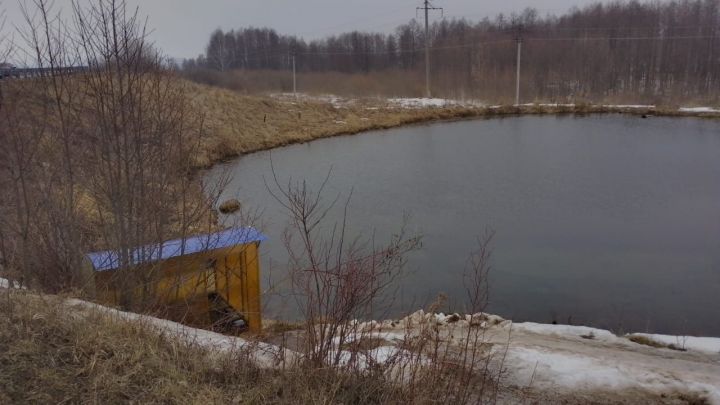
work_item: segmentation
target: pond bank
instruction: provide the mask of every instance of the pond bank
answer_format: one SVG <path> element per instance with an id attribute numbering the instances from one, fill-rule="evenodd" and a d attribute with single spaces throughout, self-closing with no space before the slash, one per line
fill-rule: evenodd
<path id="1" fill-rule="evenodd" d="M 705 107 L 660 107 L 645 105 L 540 104 L 506 105 L 484 105 L 480 103 L 432 99 L 344 99 L 333 96 L 312 96 L 300 94 L 297 98 L 291 95 L 249 96 L 228 90 L 192 83 L 188 84 L 193 100 L 205 115 L 206 136 L 201 155 L 196 158 L 196 167 L 207 168 L 246 154 L 324 138 L 401 127 L 411 125 L 446 121 L 530 115 L 565 114 L 611 114 L 618 113 L 649 117 L 658 116 L 720 118 L 720 109 Z"/>
<path id="2" fill-rule="evenodd" d="M 358 338 L 375 343 L 355 354 L 367 364 L 380 365 L 399 361 L 399 356 L 420 336 L 428 336 L 442 351 L 449 347 L 449 353 L 466 348 L 462 337 L 479 336 L 483 356 L 477 360 L 480 365 L 487 364 L 491 371 L 501 376 L 498 381 L 500 402 L 607 403 L 701 403 L 720 404 L 720 338 L 707 338 L 699 342 L 687 337 L 654 337 L 657 341 L 670 340 L 685 346 L 674 349 L 635 343 L 631 335 L 617 336 L 606 330 L 577 326 L 517 323 L 490 314 L 448 315 L 418 311 L 402 319 L 357 323 L 344 342 L 349 343 Z M 243 352 L 258 368 L 292 371 L 292 364 L 302 358 L 301 349 L 291 347 L 292 339 L 302 333 L 302 326 L 257 336 L 234 337 L 194 328 L 154 317 L 125 312 L 84 301 L 53 296 L 43 296 L 44 308 L 62 308 L 57 312 L 76 323 L 86 319 L 96 327 L 98 319 L 159 335 L 167 339 L 207 351 L 211 359 L 221 359 L 234 353 Z M 7 290 L 8 281 L 0 278 L 0 291 L 7 295 L 7 299 L 28 304 L 41 299 L 30 291 Z M 45 341 L 36 338 L 35 348 L 41 348 Z M 49 315 L 35 314 L 32 319 L 43 319 Z M 425 353 L 431 359 L 432 353 Z"/>

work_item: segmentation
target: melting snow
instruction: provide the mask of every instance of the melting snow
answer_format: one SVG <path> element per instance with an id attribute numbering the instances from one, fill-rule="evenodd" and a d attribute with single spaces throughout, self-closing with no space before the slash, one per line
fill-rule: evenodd
<path id="1" fill-rule="evenodd" d="M 250 359 L 258 366 L 262 368 L 279 368 L 286 362 L 293 362 L 296 358 L 296 353 L 273 345 L 260 342 L 253 342 L 237 337 L 224 335 L 206 330 L 189 327 L 172 321 L 139 314 L 121 311 L 85 301 L 76 299 L 69 299 L 64 303 L 71 307 L 100 311 L 106 315 L 119 318 L 126 321 L 136 321 L 147 325 L 159 331 L 173 336 L 191 344 L 196 344 L 208 349 L 224 352 L 243 351 L 247 350 L 250 355 Z"/>
<path id="2" fill-rule="evenodd" d="M 708 107 L 682 107 L 678 109 L 680 112 L 699 113 L 720 113 L 720 109 L 716 108 Z"/>
<path id="3" fill-rule="evenodd" d="M 720 378 L 716 361 L 720 358 L 720 338 L 681 337 L 662 335 L 636 334 L 666 344 L 671 344 L 704 354 L 699 358 L 690 353 L 677 352 L 670 355 L 660 352 L 656 355 L 649 349 L 641 351 L 633 349 L 635 345 L 605 330 L 580 326 L 548 325 L 528 322 L 509 325 L 510 321 L 498 323 L 498 330 L 510 331 L 511 339 L 508 347 L 504 338 L 500 337 L 492 343 L 496 354 L 502 354 L 507 350 L 503 367 L 514 382 L 520 386 L 532 383 L 534 387 L 552 390 L 559 388 L 577 390 L 641 388 L 656 392 L 698 392 L 714 404 L 720 404 Z M 299 360 L 299 353 L 273 345 L 220 334 L 149 316 L 125 312 L 76 299 L 67 299 L 64 304 L 79 312 L 93 310 L 123 320 L 140 322 L 158 331 L 186 342 L 222 352 L 243 351 L 261 368 L 279 368 Z M 381 346 L 367 351 L 355 353 L 340 351 L 341 366 L 353 366 L 363 370 L 375 364 L 387 363 L 401 376 L 397 361 L 412 355 L 396 345 L 417 322 L 408 319 L 428 321 L 439 327 L 447 322 L 447 317 L 441 314 L 426 314 L 419 311 L 402 321 L 370 322 L 358 325 L 359 333 L 349 335 L 346 342 L 362 337 L 381 338 L 384 342 Z M 466 315 L 446 328 L 471 327 Z M 11 283 L 0 277 L 0 287 L 7 288 Z M 341 350 L 336 340 L 335 350 Z M 367 329 L 362 326 L 375 326 Z"/>
<path id="4" fill-rule="evenodd" d="M 452 100 L 436 98 L 392 98 L 387 100 L 390 104 L 394 104 L 398 105 L 403 108 L 414 108 L 437 107 L 444 107 L 450 105 L 454 105 L 458 102 Z"/>
<path id="5" fill-rule="evenodd" d="M 640 336 L 665 345 L 673 345 L 678 348 L 691 351 L 695 351 L 713 354 L 720 354 L 720 338 L 707 337 L 675 336 L 654 334 L 634 333 L 627 336 Z"/>
<path id="6" fill-rule="evenodd" d="M 508 368 L 515 370 L 515 377 L 518 382 L 551 388 L 560 387 L 573 390 L 618 389 L 640 387 L 657 393 L 688 390 L 702 393 L 712 404 L 720 404 L 720 385 L 695 381 L 693 376 L 686 379 L 681 375 L 674 375 L 669 371 L 660 369 L 654 370 L 647 368 L 642 364 L 618 361 L 612 358 L 604 359 L 552 350 L 524 347 L 511 347 L 507 352 L 505 361 Z"/>
<path id="7" fill-rule="evenodd" d="M 416 109 L 432 107 L 440 108 L 443 107 L 459 106 L 466 107 L 483 107 L 484 105 L 476 101 L 462 101 L 449 99 L 435 98 L 390 98 L 386 100 L 389 104 L 409 109 Z"/>
<path id="8" fill-rule="evenodd" d="M 610 331 L 582 326 L 561 325 L 543 324 L 528 322 L 523 323 L 513 323 L 511 328 L 515 331 L 523 331 L 540 334 L 567 337 L 577 337 L 608 342 L 617 342 L 622 340 Z"/>
<path id="9" fill-rule="evenodd" d="M 10 288 L 11 282 L 7 279 L 4 278 L 0 278 L 0 288 L 6 288 L 4 289 Z M 13 280 L 12 284 L 12 288 L 17 289 L 24 289 L 27 288 L 23 286 L 18 282 Z"/>
<path id="10" fill-rule="evenodd" d="M 629 375 L 618 368 L 602 363 L 596 359 L 570 354 L 538 349 L 521 347 L 512 347 L 508 350 L 506 361 L 509 366 L 520 371 L 516 378 L 525 380 L 529 383 L 535 373 L 535 378 L 543 378 L 536 383 L 543 384 L 557 385 L 568 388 L 587 388 L 591 386 L 610 387 L 614 388 L 628 386 L 631 380 Z"/>
<path id="11" fill-rule="evenodd" d="M 654 109 L 657 107 L 654 105 L 603 105 L 603 107 L 611 108 L 626 109 Z"/>

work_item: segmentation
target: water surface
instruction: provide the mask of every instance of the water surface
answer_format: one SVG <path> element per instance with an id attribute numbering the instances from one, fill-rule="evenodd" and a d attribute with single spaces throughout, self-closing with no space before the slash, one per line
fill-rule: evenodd
<path id="1" fill-rule="evenodd" d="M 349 213 L 353 233 L 375 233 L 379 239 L 389 237 L 402 223 L 403 213 L 411 213 L 410 231 L 424 235 L 424 249 L 411 255 L 408 270 L 389 315 L 397 315 L 425 304 L 440 292 L 450 296 L 450 305 L 461 311 L 465 294 L 462 274 L 476 239 L 487 227 L 495 230 L 490 311 L 517 320 L 586 324 L 622 331 L 646 331 L 677 334 L 720 335 L 720 121 L 683 118 L 640 118 L 620 116 L 560 117 L 547 116 L 441 123 L 327 139 L 249 155 L 214 171 L 230 169 L 234 178 L 224 197 L 238 197 L 245 206 L 263 210 L 263 230 L 272 239 L 263 246 L 263 273 L 277 281 L 282 279 L 285 260 L 281 235 L 289 217 L 268 193 L 264 179 L 271 179 L 270 155 L 280 179 L 304 179 L 316 187 L 332 167 L 327 199 L 353 190 Z M 295 316 L 293 300 L 268 295 L 266 316 Z M 340 209 L 330 214 L 339 220 Z"/>

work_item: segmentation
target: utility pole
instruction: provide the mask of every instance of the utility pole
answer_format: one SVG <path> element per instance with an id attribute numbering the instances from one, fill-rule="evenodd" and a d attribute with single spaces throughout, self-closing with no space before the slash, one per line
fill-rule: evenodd
<path id="1" fill-rule="evenodd" d="M 424 7 L 417 7 L 416 11 L 417 10 L 424 10 L 425 22 L 425 59 L 426 81 L 426 97 L 429 98 L 431 97 L 430 83 L 430 48 L 429 25 L 429 10 L 441 10 L 441 12 L 444 12 L 443 8 L 434 7 L 429 0 L 424 0 Z"/>
<path id="2" fill-rule="evenodd" d="M 294 53 L 293 52 L 292 59 L 292 63 L 293 83 L 293 93 L 295 98 L 297 98 L 297 90 L 296 71 L 296 57 Z"/>
<path id="3" fill-rule="evenodd" d="M 517 51 L 516 74 L 516 103 L 515 101 L 516 106 L 520 106 L 520 85 L 521 63 L 521 55 L 523 39 L 522 35 L 523 27 L 522 25 L 519 25 L 516 39 L 517 45 Z"/>

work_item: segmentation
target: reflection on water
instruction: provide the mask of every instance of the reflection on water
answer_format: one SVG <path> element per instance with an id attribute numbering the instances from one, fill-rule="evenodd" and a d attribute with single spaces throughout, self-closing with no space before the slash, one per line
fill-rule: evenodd
<path id="1" fill-rule="evenodd" d="M 462 271 L 475 240 L 488 227 L 496 230 L 490 311 L 517 320 L 572 322 L 623 330 L 720 335 L 720 122 L 696 119 L 642 119 L 618 116 L 578 117 L 528 117 L 435 124 L 329 139 L 273 150 L 271 159 L 284 182 L 291 176 L 317 186 L 332 167 L 327 199 L 353 190 L 350 212 L 353 233 L 374 233 L 379 238 L 387 238 L 400 227 L 404 212 L 411 215 L 410 230 L 424 235 L 423 250 L 413 254 L 389 316 L 425 305 L 443 291 L 457 310 L 463 309 Z M 263 229 L 272 239 L 263 246 L 263 271 L 277 280 L 282 279 L 284 262 L 282 235 L 288 216 L 267 192 L 264 178 L 270 179 L 270 152 L 260 152 L 230 163 L 234 178 L 226 193 L 263 212 Z M 295 316 L 295 301 L 267 296 L 268 316 Z M 341 210 L 332 213 L 339 219 Z"/>

